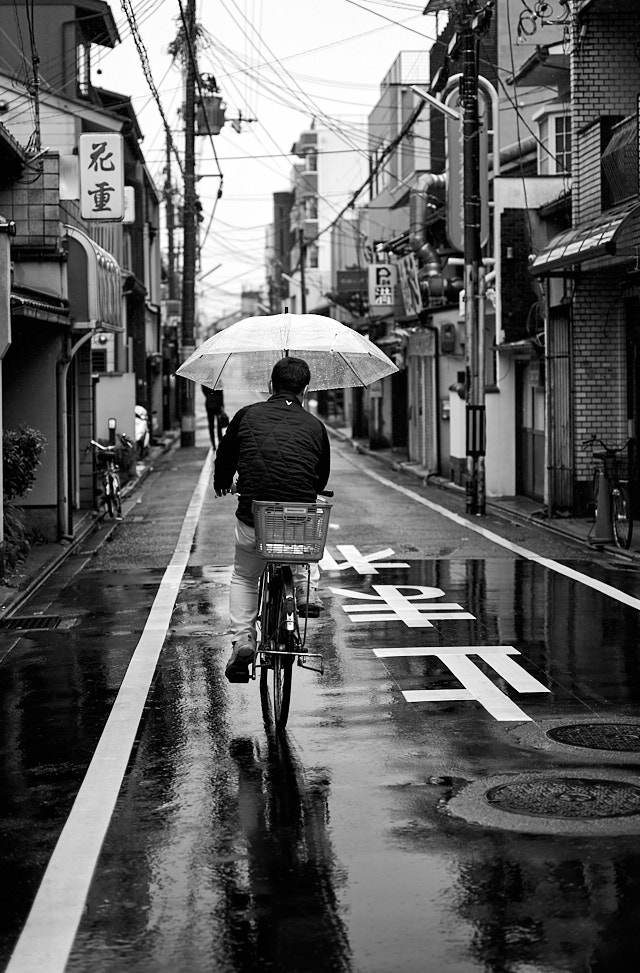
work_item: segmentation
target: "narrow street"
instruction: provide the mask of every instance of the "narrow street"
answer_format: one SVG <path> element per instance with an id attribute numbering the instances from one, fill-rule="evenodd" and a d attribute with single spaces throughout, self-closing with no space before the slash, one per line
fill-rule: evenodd
<path id="1" fill-rule="evenodd" d="M 76 552 L 19 612 L 36 626 L 0 632 L 3 725 L 1 851 L 5 866 L 0 948 L 3 968 L 13 973 L 132 971 L 357 971 L 361 973 L 636 970 L 640 863 L 637 846 L 640 829 L 640 683 L 637 654 L 640 583 L 638 569 L 547 533 L 490 516 L 468 522 L 462 497 L 417 484 L 333 439 L 334 510 L 322 573 L 324 614 L 309 623 L 310 645 L 324 655 L 325 675 L 296 668 L 287 738 L 278 741 L 263 713 L 258 684 L 228 685 L 223 674 L 229 648 L 227 609 L 235 498 L 215 499 L 208 482 L 206 425 L 200 416 L 195 448 L 168 452 L 128 503 L 125 518 L 108 542 Z"/>

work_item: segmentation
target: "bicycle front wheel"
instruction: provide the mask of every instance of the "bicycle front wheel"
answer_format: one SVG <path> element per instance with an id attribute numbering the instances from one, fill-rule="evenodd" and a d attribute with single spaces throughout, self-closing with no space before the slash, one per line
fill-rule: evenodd
<path id="1" fill-rule="evenodd" d="M 120 482 L 117 474 L 112 476 L 112 485 L 113 507 L 115 512 L 115 516 L 120 517 L 122 512 L 121 494 L 120 487 Z"/>
<path id="2" fill-rule="evenodd" d="M 633 530 L 633 522 L 631 512 L 631 504 L 629 491 L 626 486 L 619 484 L 612 489 L 611 498 L 611 510 L 614 535 L 617 546 L 623 549 L 628 549 L 631 543 Z"/>
<path id="3" fill-rule="evenodd" d="M 115 514 L 113 487 L 111 477 L 107 475 L 104 481 L 104 497 L 106 508 L 110 518 L 114 520 Z"/>

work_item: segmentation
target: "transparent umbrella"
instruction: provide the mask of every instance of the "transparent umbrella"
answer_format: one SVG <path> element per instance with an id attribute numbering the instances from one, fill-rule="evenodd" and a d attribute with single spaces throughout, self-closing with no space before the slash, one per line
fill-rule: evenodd
<path id="1" fill-rule="evenodd" d="M 178 368 L 177 374 L 200 384 L 213 388 L 267 391 L 273 366 L 281 358 L 287 356 L 303 358 L 308 364 L 311 372 L 310 390 L 366 386 L 398 370 L 394 363 L 377 346 L 357 332 L 330 318 L 318 314 L 280 314 L 249 317 L 232 325 L 208 339 Z"/>

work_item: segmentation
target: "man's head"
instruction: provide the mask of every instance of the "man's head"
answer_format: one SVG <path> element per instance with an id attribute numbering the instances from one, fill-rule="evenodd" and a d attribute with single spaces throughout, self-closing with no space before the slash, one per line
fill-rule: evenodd
<path id="1" fill-rule="evenodd" d="M 292 357 L 285 357 L 278 361 L 273 368 L 271 378 L 272 392 L 276 394 L 288 392 L 302 398 L 311 378 L 309 367 L 304 360 Z"/>

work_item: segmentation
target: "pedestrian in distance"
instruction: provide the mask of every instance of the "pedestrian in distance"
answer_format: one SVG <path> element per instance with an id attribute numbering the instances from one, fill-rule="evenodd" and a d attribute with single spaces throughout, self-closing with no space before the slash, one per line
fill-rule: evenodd
<path id="1" fill-rule="evenodd" d="M 228 418 L 224 410 L 224 396 L 223 391 L 219 389 L 214 390 L 202 385 L 203 392 L 205 396 L 208 423 L 211 445 L 214 450 L 218 447 L 224 434 L 225 429 L 228 424 Z"/>
<path id="2" fill-rule="evenodd" d="M 330 474 L 330 447 L 327 432 L 322 422 L 302 407 L 311 377 L 307 363 L 301 359 L 286 356 L 274 365 L 270 383 L 270 399 L 243 407 L 235 414 L 217 451 L 214 470 L 214 489 L 217 497 L 231 492 L 236 473 L 239 498 L 236 514 L 236 542 L 229 605 L 232 640 L 232 652 L 225 671 L 229 682 L 246 682 L 249 678 L 249 667 L 255 655 L 259 581 L 266 563 L 256 552 L 252 504 L 254 500 L 314 503 L 319 492 L 325 489 Z M 312 564 L 309 589 L 305 568 L 300 564 L 295 566 L 296 598 L 300 614 L 317 618 L 323 606 L 317 594 L 319 567 Z"/>

